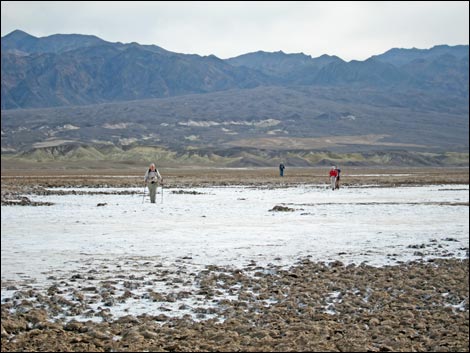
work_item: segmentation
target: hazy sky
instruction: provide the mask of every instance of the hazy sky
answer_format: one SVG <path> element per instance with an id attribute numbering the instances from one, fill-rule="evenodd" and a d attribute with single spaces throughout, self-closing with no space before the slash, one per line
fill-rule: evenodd
<path id="1" fill-rule="evenodd" d="M 154 44 L 174 52 L 204 55 L 213 54 L 223 59 L 259 50 L 270 51 L 282 50 L 287 53 L 303 53 L 315 57 L 325 54 L 336 55 L 345 60 L 363 60 L 373 55 L 382 53 L 391 48 L 428 48 L 440 44 L 469 44 L 469 2 L 438 1 L 408 2 L 210 2 L 97 2 L 1 1 L 1 36 L 6 35 L 17 28 L 38 37 L 61 33 L 91 34 L 112 42 L 137 42 L 141 44 Z"/>

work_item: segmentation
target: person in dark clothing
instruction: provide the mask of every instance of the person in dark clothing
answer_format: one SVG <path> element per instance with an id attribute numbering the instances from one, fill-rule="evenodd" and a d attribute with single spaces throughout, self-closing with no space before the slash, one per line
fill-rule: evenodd
<path id="1" fill-rule="evenodd" d="M 280 176 L 282 177 L 284 176 L 284 172 L 285 166 L 282 162 L 279 166 Z"/>
<path id="2" fill-rule="evenodd" d="M 340 187 L 340 177 L 341 169 L 337 168 L 336 167 L 337 175 L 335 185 L 335 189 L 339 189 Z"/>

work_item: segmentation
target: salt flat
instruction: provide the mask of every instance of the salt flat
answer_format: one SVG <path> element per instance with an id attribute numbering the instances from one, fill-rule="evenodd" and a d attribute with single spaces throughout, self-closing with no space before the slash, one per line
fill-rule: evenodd
<path id="1" fill-rule="evenodd" d="M 90 195 L 36 196 L 34 200 L 54 202 L 52 207 L 19 207 L 1 206 L 2 279 L 14 279 L 21 275 L 39 279 L 42 273 L 58 270 L 72 270 L 81 260 L 130 256 L 152 257 L 170 263 L 178 259 L 191 258 L 191 263 L 202 265 L 212 264 L 241 266 L 253 260 L 261 264 L 272 262 L 289 265 L 301 257 L 310 256 L 312 261 L 329 261 L 338 260 L 348 263 L 360 263 L 364 261 L 372 265 L 384 265 L 418 258 L 420 253 L 426 256 L 465 256 L 465 251 L 460 249 L 468 245 L 469 229 L 468 206 L 451 203 L 469 203 L 468 185 L 444 185 L 390 188 L 368 187 L 348 188 L 332 191 L 323 186 L 304 186 L 273 189 L 234 187 L 200 188 L 186 190 L 202 194 L 174 194 L 175 189 L 164 189 L 163 204 L 159 193 L 156 204 L 149 203 L 148 196 L 136 195 Z M 270 212 L 275 205 L 282 205 L 292 208 L 292 212 Z M 110 191 L 123 189 L 81 189 L 79 190 Z M 99 208 L 97 203 L 107 203 Z"/>
<path id="2" fill-rule="evenodd" d="M 66 300 L 77 301 L 76 295 L 88 297 L 94 320 L 103 319 L 97 313 L 103 305 L 109 306 L 112 317 L 143 314 L 178 316 L 189 314 L 196 320 L 198 310 L 210 311 L 214 304 L 202 295 L 184 296 L 200 287 L 200 275 L 209 265 L 243 270 L 248 274 L 258 271 L 274 271 L 278 268 L 291 266 L 305 259 L 316 262 L 330 262 L 338 260 L 346 264 L 366 264 L 374 266 L 396 265 L 407 261 L 442 257 L 453 258 L 468 258 L 469 224 L 469 185 L 440 185 L 389 188 L 373 186 L 347 187 L 333 191 L 322 185 L 304 185 L 296 187 L 279 188 L 241 187 L 218 187 L 164 190 L 163 201 L 159 192 L 155 205 L 142 195 L 143 189 L 104 188 L 61 188 L 69 194 L 32 197 L 35 201 L 54 202 L 53 206 L 2 206 L 1 220 L 2 302 L 15 295 L 17 289 L 33 288 L 44 293 L 54 288 L 62 292 Z M 112 283 L 115 290 L 112 301 L 92 299 L 105 288 L 107 283 Z M 64 309 L 55 318 L 87 320 L 91 317 L 83 313 L 72 315 Z M 219 294 L 221 300 L 230 299 L 233 288 Z M 288 212 L 270 211 L 277 205 L 288 207 Z M 151 296 L 153 292 L 165 298 L 165 305 Z M 70 194 L 72 190 L 91 193 L 76 195 Z M 113 194 L 125 190 L 136 194 Z M 123 298 L 130 289 L 132 297 Z M 93 192 L 109 192 L 104 195 Z"/>

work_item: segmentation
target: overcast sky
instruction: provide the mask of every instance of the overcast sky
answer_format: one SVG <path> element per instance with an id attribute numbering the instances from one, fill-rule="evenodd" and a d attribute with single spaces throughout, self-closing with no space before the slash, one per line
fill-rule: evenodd
<path id="1" fill-rule="evenodd" d="M 141 44 L 154 44 L 174 52 L 207 55 L 213 54 L 223 59 L 260 50 L 273 52 L 281 50 L 287 53 L 303 53 L 316 57 L 323 54 L 336 55 L 345 60 L 363 60 L 373 55 L 382 53 L 391 48 L 417 48 L 426 49 L 439 44 L 457 45 L 469 43 L 469 2 L 437 1 L 411 2 L 205 2 L 98 2 L 1 1 L 1 36 L 6 35 L 17 28 L 37 37 L 41 37 L 59 33 L 66 34 L 70 33 L 91 34 L 112 42 L 137 42 Z"/>

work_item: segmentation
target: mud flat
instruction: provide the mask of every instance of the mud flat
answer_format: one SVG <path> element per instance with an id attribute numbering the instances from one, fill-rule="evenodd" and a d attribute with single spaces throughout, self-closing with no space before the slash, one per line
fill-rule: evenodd
<path id="1" fill-rule="evenodd" d="M 195 169 L 159 168 L 167 187 L 193 187 L 238 185 L 270 187 L 286 187 L 304 184 L 328 184 L 329 167 L 323 168 L 286 168 L 285 176 L 281 178 L 276 168 L 205 168 Z M 50 170 L 46 169 L 42 170 L 34 169 L 25 172 L 21 170 L 2 170 L 2 192 L 4 188 L 64 187 L 68 186 L 95 187 L 138 187 L 143 185 L 145 167 L 138 170 Z M 346 186 L 363 185 L 388 186 L 446 184 L 469 184 L 469 168 L 355 168 L 349 167 L 342 170 L 342 185 Z"/>

